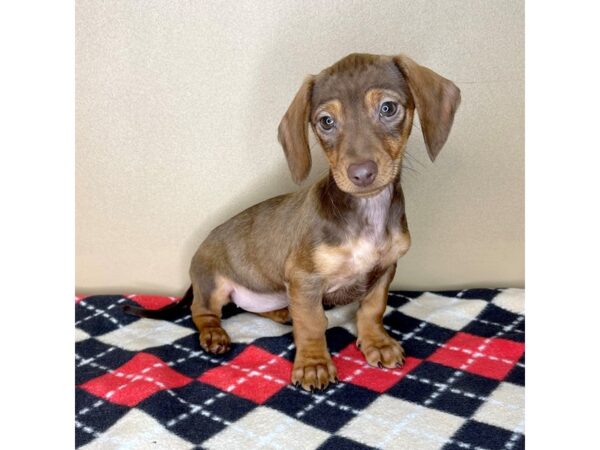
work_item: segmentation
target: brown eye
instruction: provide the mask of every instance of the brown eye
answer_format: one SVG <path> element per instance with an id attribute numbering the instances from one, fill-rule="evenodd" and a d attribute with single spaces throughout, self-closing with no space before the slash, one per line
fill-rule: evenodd
<path id="1" fill-rule="evenodd" d="M 329 131 L 334 128 L 335 124 L 335 123 L 334 119 L 330 116 L 324 116 L 319 119 L 319 123 L 322 129 L 326 131 Z"/>
<path id="2" fill-rule="evenodd" d="M 395 115 L 397 111 L 397 103 L 391 101 L 387 101 L 382 104 L 380 108 L 380 116 L 385 117 L 391 117 Z"/>

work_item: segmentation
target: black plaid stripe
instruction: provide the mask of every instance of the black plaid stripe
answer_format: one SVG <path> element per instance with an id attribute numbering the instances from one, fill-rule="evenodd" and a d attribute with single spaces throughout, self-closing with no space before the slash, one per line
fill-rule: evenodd
<path id="1" fill-rule="evenodd" d="M 441 295 L 452 298 L 473 299 L 477 299 L 489 301 L 493 300 L 498 294 L 503 289 L 471 289 L 467 290 L 462 290 L 436 291 L 435 294 Z"/>
<path id="2" fill-rule="evenodd" d="M 198 343 L 198 334 L 192 334 L 176 341 L 167 346 L 152 347 L 144 350 L 146 352 L 155 355 L 164 361 L 169 362 L 169 366 L 181 373 L 191 378 L 197 378 L 207 370 L 231 360 L 240 353 L 242 352 L 245 346 L 241 344 L 232 343 L 230 351 L 221 355 L 215 355 L 207 353 L 200 349 Z"/>
<path id="3" fill-rule="evenodd" d="M 121 310 L 121 306 L 126 304 L 135 305 L 132 301 L 122 296 L 106 295 L 108 296 L 93 296 L 87 297 L 77 303 L 75 313 L 76 327 L 84 331 L 91 336 L 98 336 L 109 332 L 138 320 L 138 318 L 133 316 L 123 314 Z"/>
<path id="4" fill-rule="evenodd" d="M 115 369 L 124 364 L 134 356 L 133 352 L 127 351 L 114 346 L 107 345 L 93 338 L 89 338 L 75 344 L 75 355 L 76 359 L 75 364 L 76 368 L 75 377 L 77 386 L 104 374 L 107 370 L 99 367 L 107 367 L 111 369 Z"/>
<path id="5" fill-rule="evenodd" d="M 332 436 L 319 447 L 318 446 L 318 450 L 368 450 L 376 448 L 374 447 L 368 446 L 355 441 L 351 439 L 338 436 Z"/>
<path id="6" fill-rule="evenodd" d="M 284 413 L 314 427 L 334 433 L 346 424 L 377 398 L 378 394 L 362 387 L 346 383 L 338 383 L 325 391 L 312 395 L 298 388 L 290 387 L 284 389 L 270 399 L 265 405 Z"/>
<path id="7" fill-rule="evenodd" d="M 516 322 L 519 315 L 501 308 L 493 304 L 488 304 L 475 319 L 462 329 L 463 331 L 483 337 L 493 337 L 500 331 L 502 331 L 502 337 L 519 342 L 524 342 L 525 338 L 524 321 L 519 322 L 513 327 L 508 330 L 502 330 L 505 328 Z"/>
<path id="8" fill-rule="evenodd" d="M 76 448 L 82 446 L 94 439 L 109 428 L 119 419 L 129 411 L 129 408 L 101 400 L 81 389 L 76 388 L 75 398 L 76 408 L 75 414 L 76 428 L 75 438 L 76 444 Z"/>
<path id="9" fill-rule="evenodd" d="M 383 395 L 413 404 L 426 411 L 438 411 L 463 422 L 454 434 L 427 436 L 428 442 L 438 442 L 443 448 L 524 448 L 523 428 L 503 427 L 474 419 L 478 410 L 492 398 L 502 381 L 518 386 L 524 386 L 524 355 L 501 381 L 426 360 L 459 332 L 432 323 L 422 317 L 416 319 L 398 310 L 413 300 L 426 301 L 423 292 L 390 292 L 388 304 L 391 309 L 384 319 L 385 328 L 395 338 L 402 341 L 408 355 L 418 360 L 417 366 L 382 394 L 349 381 L 335 386 L 322 393 L 311 394 L 287 385 L 266 400 L 264 406 L 196 380 L 208 370 L 228 364 L 244 351 L 249 344 L 234 343 L 232 351 L 222 356 L 208 355 L 199 348 L 196 333 L 166 344 L 144 349 L 144 353 L 155 356 L 176 372 L 193 380 L 182 387 L 159 390 L 132 407 L 115 404 L 77 387 L 76 404 L 76 442 L 77 448 L 98 439 L 129 411 L 140 410 L 155 419 L 161 430 L 200 448 L 242 422 L 259 408 L 271 408 L 292 421 L 281 425 L 283 431 L 296 429 L 295 423 L 303 425 L 309 434 L 321 430 L 313 445 L 320 448 L 375 448 L 379 444 L 360 438 L 349 438 L 345 430 Z M 90 296 L 76 304 L 76 326 L 90 336 L 76 344 L 76 384 L 80 386 L 122 366 L 132 359 L 137 353 L 101 342 L 98 338 L 119 328 L 126 327 L 140 319 L 122 314 L 120 304 L 131 304 L 131 300 L 121 296 Z M 491 302 L 503 289 L 477 289 L 434 293 L 450 299 L 484 301 L 488 304 L 459 331 L 483 338 L 501 337 L 512 342 L 524 343 L 524 321 L 522 317 Z M 279 336 L 258 337 L 251 344 L 293 362 L 294 355 L 292 332 Z M 333 354 L 340 352 L 357 339 L 346 328 L 337 327 L 327 330 L 328 347 Z M 403 428 L 393 421 L 383 421 L 392 432 L 402 434 Z M 177 325 L 194 329 L 189 315 L 177 321 Z M 228 318 L 242 313 L 238 307 L 230 306 L 225 313 Z M 423 438 L 408 420 L 409 436 Z M 243 429 L 250 439 L 261 439 L 248 429 Z"/>
<path id="10" fill-rule="evenodd" d="M 233 423 L 256 407 L 249 401 L 232 395 L 226 394 L 210 386 L 198 382 L 194 382 L 186 386 L 155 394 L 139 404 L 138 408 L 146 412 L 154 417 L 169 430 L 188 441 L 198 445 L 226 427 L 229 423 Z"/>
<path id="11" fill-rule="evenodd" d="M 459 445 L 454 443 L 443 446 L 443 450 L 453 450 L 464 449 L 466 443 L 473 448 L 478 448 L 492 450 L 501 450 L 505 449 L 520 450 L 524 449 L 524 435 L 520 433 L 514 433 L 505 429 L 473 420 L 468 420 L 453 438 L 464 445 Z"/>
<path id="12" fill-rule="evenodd" d="M 417 358 L 424 359 L 428 357 L 433 353 L 452 337 L 456 332 L 425 321 L 414 318 L 397 311 L 393 311 L 384 317 L 384 326 L 391 336 L 401 341 L 407 355 Z"/>
<path id="13" fill-rule="evenodd" d="M 288 347 L 293 343 L 293 337 L 291 332 L 281 336 L 275 337 L 265 337 L 256 339 L 253 344 L 273 354 L 279 354 L 283 353 L 283 357 L 284 357 L 292 362 L 295 354 L 295 350 L 287 351 Z"/>
<path id="14" fill-rule="evenodd" d="M 443 389 L 440 395 L 427 406 L 462 417 L 471 417 L 486 399 L 489 394 L 499 385 L 498 381 L 465 372 L 450 386 L 447 382 L 457 370 L 435 363 L 425 361 L 390 390 L 387 394 L 419 404 L 422 404 L 436 392 Z"/>
<path id="15" fill-rule="evenodd" d="M 505 381 L 507 381 L 518 385 L 525 386 L 525 355 L 523 355 L 518 364 L 511 370 L 507 376 Z"/>

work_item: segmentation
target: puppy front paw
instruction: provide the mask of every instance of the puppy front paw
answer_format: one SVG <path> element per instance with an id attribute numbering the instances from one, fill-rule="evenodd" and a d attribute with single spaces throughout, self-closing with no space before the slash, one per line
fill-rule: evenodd
<path id="1" fill-rule="evenodd" d="M 215 354 L 221 354 L 226 352 L 229 350 L 231 341 L 228 335 L 224 329 L 220 327 L 206 327 L 201 330 L 199 339 L 201 347 L 207 352 Z"/>
<path id="2" fill-rule="evenodd" d="M 337 370 L 328 353 L 316 356 L 310 356 L 299 353 L 296 356 L 292 372 L 292 384 L 299 385 L 304 389 L 308 391 L 325 389 L 330 383 L 334 383 L 338 381 L 337 376 Z"/>
<path id="3" fill-rule="evenodd" d="M 357 346 L 363 354 L 368 364 L 372 366 L 391 368 L 396 368 L 404 365 L 405 353 L 400 343 L 391 337 L 385 332 L 376 334 L 360 337 L 357 341 Z"/>

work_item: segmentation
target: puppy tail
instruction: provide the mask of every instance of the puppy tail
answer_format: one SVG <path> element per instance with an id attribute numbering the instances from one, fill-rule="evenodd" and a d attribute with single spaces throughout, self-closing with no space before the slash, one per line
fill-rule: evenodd
<path id="1" fill-rule="evenodd" d="M 181 300 L 177 302 L 157 310 L 146 309 L 129 305 L 124 305 L 122 308 L 124 313 L 140 317 L 156 319 L 171 320 L 183 317 L 191 305 L 193 300 L 193 291 L 191 285 Z"/>

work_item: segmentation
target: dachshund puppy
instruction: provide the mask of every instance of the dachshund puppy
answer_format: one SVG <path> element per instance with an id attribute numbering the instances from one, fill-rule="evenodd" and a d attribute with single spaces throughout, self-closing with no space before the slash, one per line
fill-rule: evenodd
<path id="1" fill-rule="evenodd" d="M 205 351 L 218 354 L 229 350 L 230 340 L 220 321 L 222 307 L 232 300 L 241 308 L 284 322 L 291 318 L 296 351 L 291 380 L 306 390 L 323 389 L 337 380 L 336 369 L 329 354 L 325 337 L 327 322 L 323 305 L 341 305 L 359 301 L 356 319 L 358 335 L 357 344 L 369 365 L 391 368 L 403 365 L 404 352 L 400 344 L 385 331 L 382 322 L 390 285 L 395 273 L 397 260 L 409 249 L 410 241 L 400 180 L 403 157 L 416 108 L 429 157 L 433 161 L 447 140 L 460 99 L 460 91 L 452 82 L 405 56 L 380 56 L 365 54 L 351 54 L 318 74 L 305 79 L 279 125 L 278 136 L 294 181 L 298 183 L 307 177 L 312 166 L 307 134 L 310 126 L 323 149 L 329 165 L 329 174 L 313 185 L 297 192 L 272 198 L 247 209 L 213 230 L 195 253 L 190 267 L 191 287 L 181 302 L 164 310 L 150 311 L 130 307 L 128 312 L 147 317 L 163 318 L 175 314 L 175 309 L 191 305 L 192 318 L 199 331 L 200 345 Z"/>

